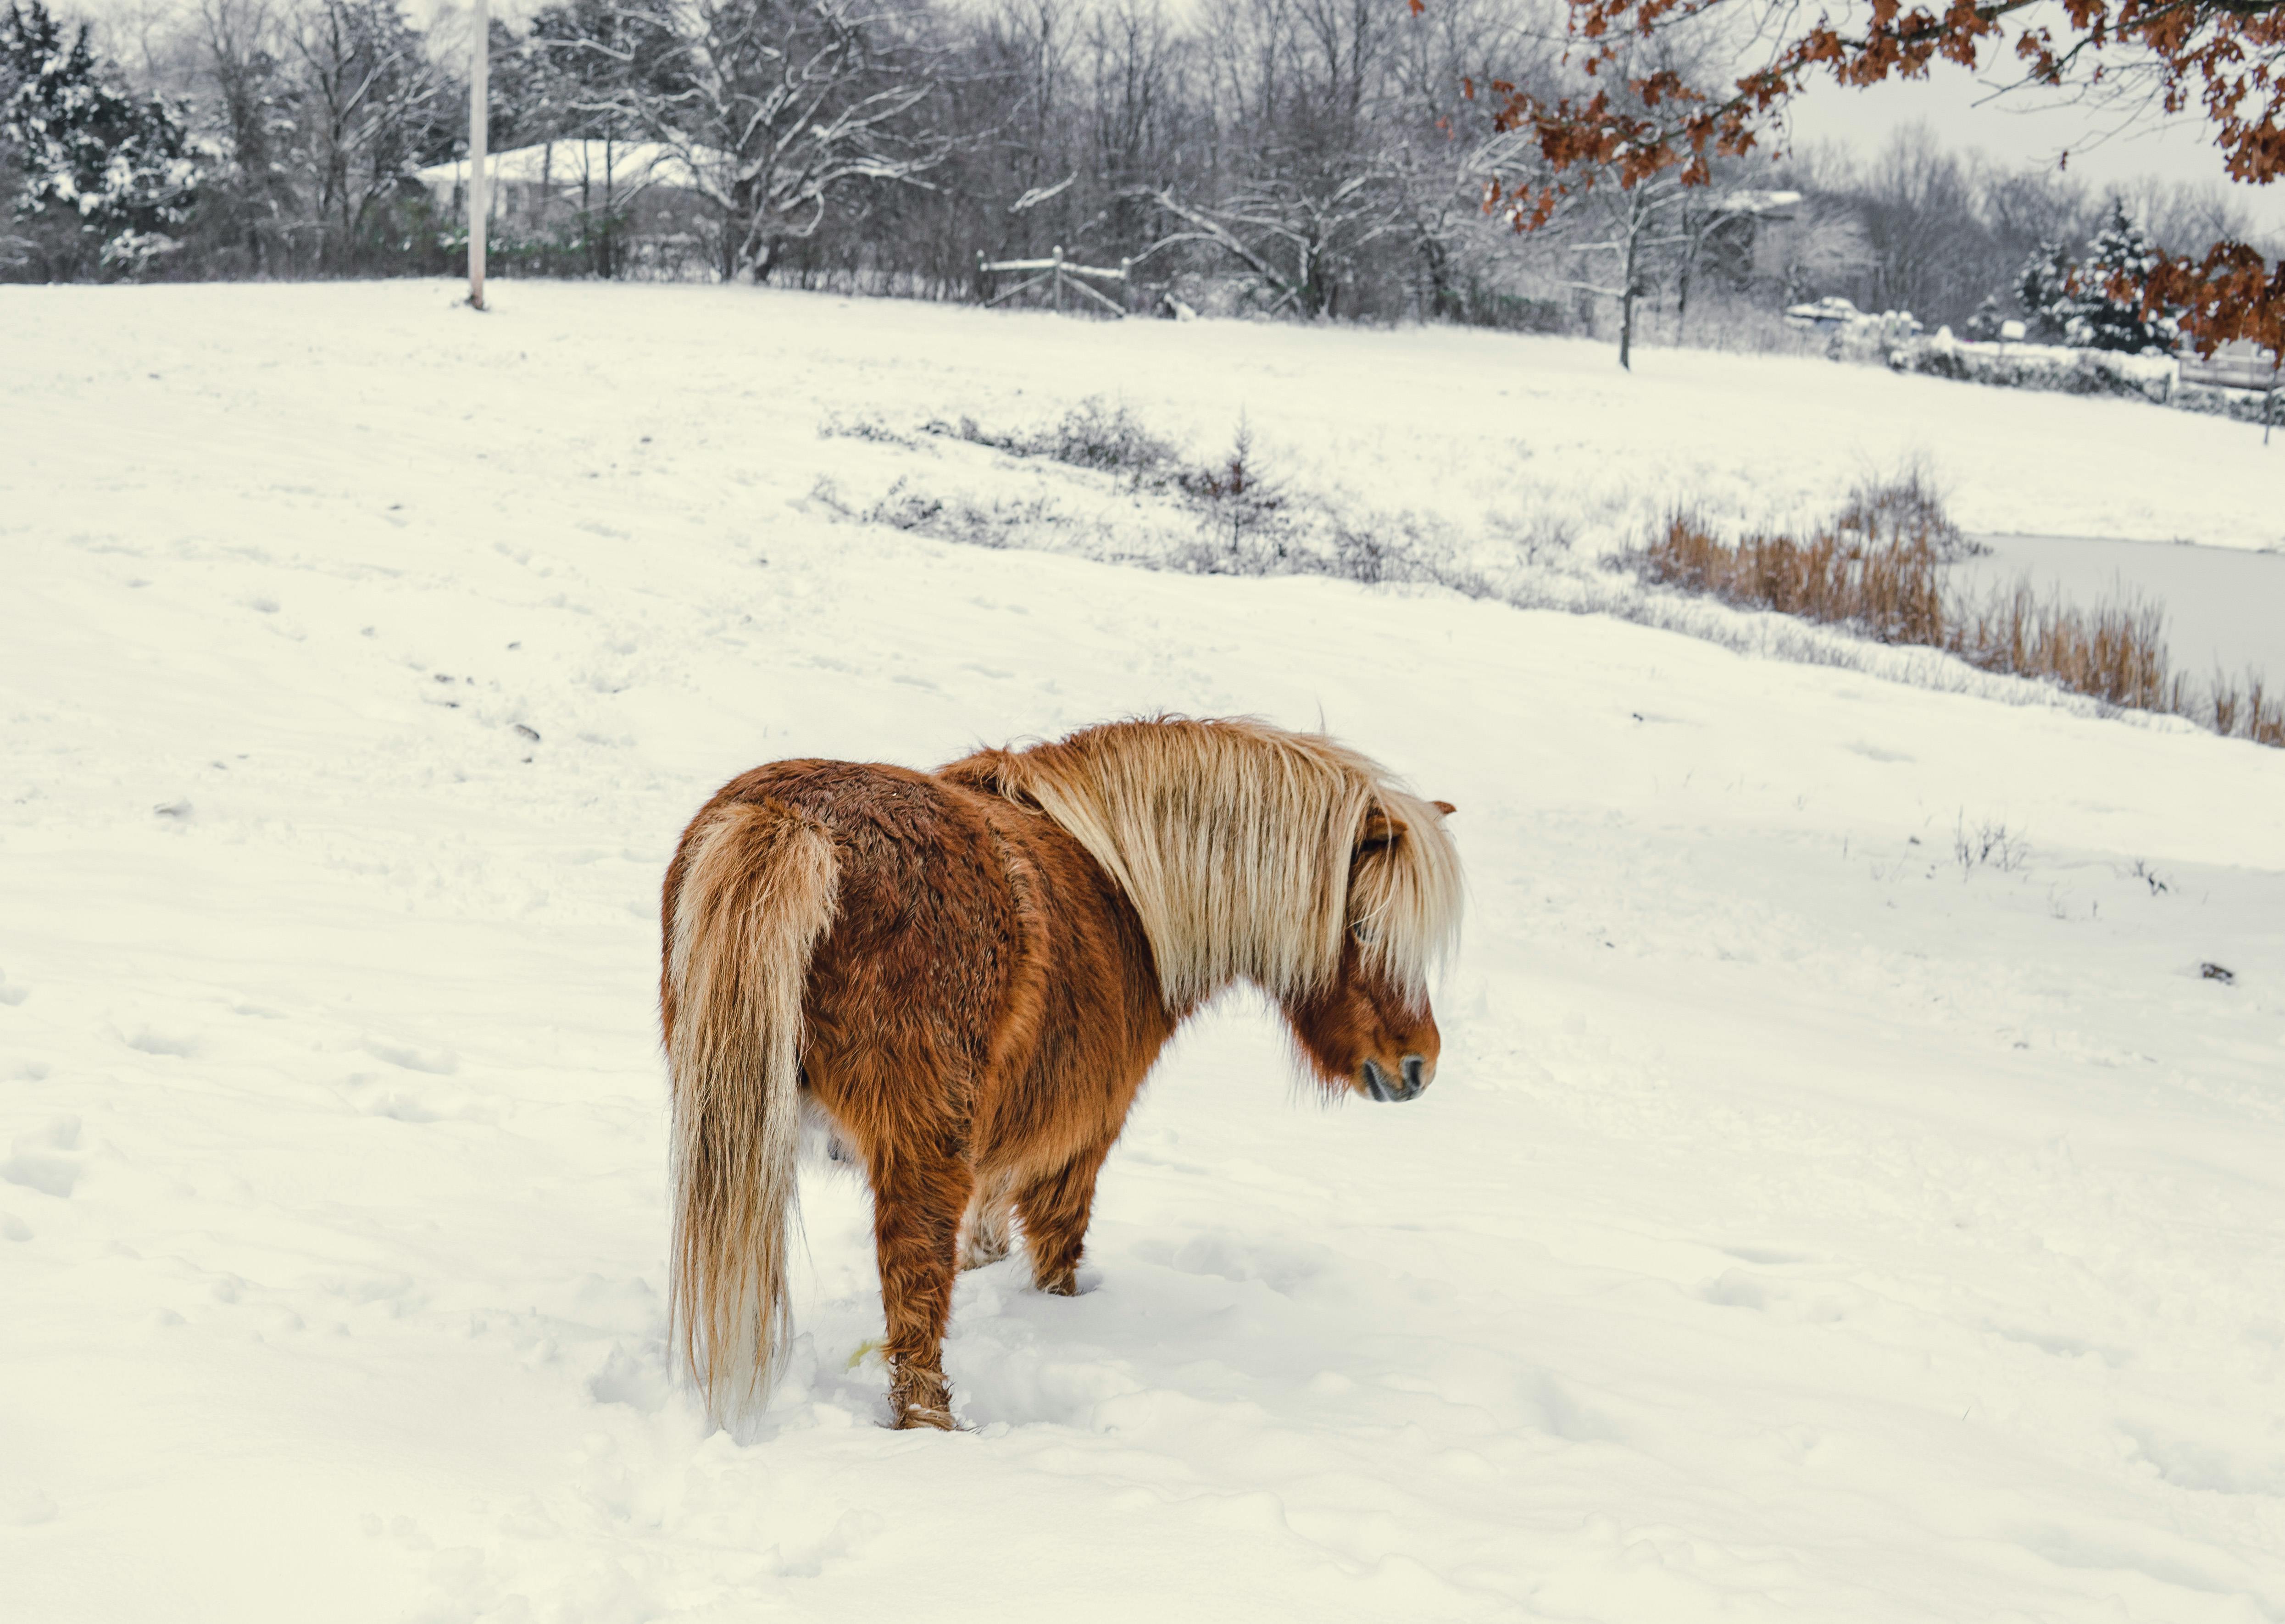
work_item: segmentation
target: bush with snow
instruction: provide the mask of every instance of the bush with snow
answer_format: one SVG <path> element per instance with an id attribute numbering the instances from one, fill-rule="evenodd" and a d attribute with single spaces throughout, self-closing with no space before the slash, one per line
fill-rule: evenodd
<path id="1" fill-rule="evenodd" d="M 176 232 L 188 217 L 198 178 L 198 163 L 178 114 L 156 98 L 137 101 L 122 88 L 115 71 L 95 58 L 86 23 L 70 30 L 39 1 L 12 2 L 0 18 L 0 149 L 12 155 L 18 172 L 13 215 L 15 257 L 50 279 L 101 271 L 127 277 L 144 273 L 177 247 Z"/>
<path id="2" fill-rule="evenodd" d="M 2176 368 L 2171 357 L 2125 356 L 2111 351 L 2063 345 L 1960 341 L 1942 332 L 1933 338 L 1896 347 L 1888 353 L 1891 369 L 1997 387 L 2084 395 L 2118 396 L 2166 404 L 2173 390 Z"/>

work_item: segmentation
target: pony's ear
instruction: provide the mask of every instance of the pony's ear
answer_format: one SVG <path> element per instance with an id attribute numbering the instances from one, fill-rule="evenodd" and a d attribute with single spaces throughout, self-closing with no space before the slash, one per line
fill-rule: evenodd
<path id="1" fill-rule="evenodd" d="M 1442 816 L 1449 817 L 1457 812 L 1457 808 L 1453 804 L 1441 800 L 1435 800 L 1430 803 Z"/>
<path id="2" fill-rule="evenodd" d="M 1374 807 L 1367 812 L 1358 840 L 1358 850 L 1370 850 L 1391 845 L 1402 837 L 1407 828 L 1401 820 L 1389 817 L 1381 808 Z"/>

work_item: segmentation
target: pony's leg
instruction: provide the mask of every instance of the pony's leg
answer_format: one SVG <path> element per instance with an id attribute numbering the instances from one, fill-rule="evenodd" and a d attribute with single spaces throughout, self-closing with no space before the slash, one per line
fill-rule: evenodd
<path id="1" fill-rule="evenodd" d="M 971 1193 L 972 1177 L 961 1162 L 906 1147 L 874 1181 L 875 1224 L 891 1374 L 891 1426 L 954 1429 L 948 1390 L 941 1367 L 941 1346 L 950 1308 L 960 1221 Z"/>
<path id="2" fill-rule="evenodd" d="M 1016 1204 L 1032 1259 L 1035 1286 L 1044 1293 L 1077 1295 L 1076 1272 L 1082 1255 L 1097 1175 L 1111 1146 L 1107 1143 L 1087 1148 L 1056 1171 L 1033 1181 L 1017 1192 Z"/>
<path id="3" fill-rule="evenodd" d="M 1004 1179 L 979 1179 L 962 1223 L 963 1242 L 960 1266 L 963 1271 L 988 1266 L 1005 1258 L 1010 1250 L 1014 1193 L 1011 1183 Z"/>

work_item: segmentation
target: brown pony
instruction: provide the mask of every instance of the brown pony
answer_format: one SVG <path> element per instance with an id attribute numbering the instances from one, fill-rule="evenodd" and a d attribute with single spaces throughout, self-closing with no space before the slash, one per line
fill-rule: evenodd
<path id="1" fill-rule="evenodd" d="M 664 883 L 662 1010 L 673 1102 L 673 1314 L 680 1351 L 716 1421 L 734 1430 L 761 1408 L 788 1338 L 786 1260 L 805 1118 L 866 1171 L 872 1189 L 895 1426 L 953 1425 L 940 1354 L 955 1272 L 1003 1258 L 1020 1227 L 1039 1290 L 1072 1295 L 1099 1170 L 1154 1059 L 1184 1019 L 1232 981 L 1251 981 L 1278 1003 L 1305 1061 L 1327 1087 L 1386 1101 L 1415 1099 L 1433 1080 L 1440 1046 L 1425 983 L 1459 922 L 1460 865 L 1442 818 L 1453 809 L 1406 794 L 1373 764 L 1331 740 L 1245 720 L 1160 719 L 1106 724 L 1032 749 L 985 750 L 930 774 L 890 765 L 794 759 L 758 767 L 725 785 L 686 828 Z"/>

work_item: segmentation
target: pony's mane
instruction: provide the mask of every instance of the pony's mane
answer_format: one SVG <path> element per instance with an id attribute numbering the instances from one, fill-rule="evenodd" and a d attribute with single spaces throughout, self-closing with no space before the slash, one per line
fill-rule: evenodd
<path id="1" fill-rule="evenodd" d="M 1142 920 L 1167 1001 L 1185 1008 L 1237 978 L 1250 979 L 1280 999 L 1320 988 L 1339 969 L 1345 932 L 1355 927 L 1370 967 L 1420 1000 L 1432 970 L 1457 937 L 1463 893 L 1457 854 L 1437 807 L 1411 795 L 1370 759 L 1323 735 L 1292 733 L 1256 720 L 1163 718 L 1100 725 L 1030 749 L 985 752 L 948 770 L 950 774 L 1038 806 L 1077 839 L 1120 885 Z"/>

